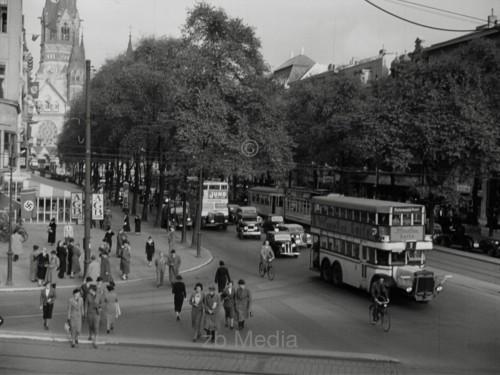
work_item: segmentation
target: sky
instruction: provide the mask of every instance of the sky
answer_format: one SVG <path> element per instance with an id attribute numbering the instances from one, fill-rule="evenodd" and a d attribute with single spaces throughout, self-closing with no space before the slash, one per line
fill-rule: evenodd
<path id="1" fill-rule="evenodd" d="M 292 56 L 302 53 L 318 63 L 342 65 L 353 59 L 357 60 L 374 56 L 383 48 L 389 53 L 400 54 L 412 51 L 417 37 L 423 40 L 424 47 L 460 36 L 465 32 L 447 32 L 430 29 L 408 23 L 383 12 L 363 0 L 205 0 L 210 4 L 224 9 L 230 17 L 241 18 L 245 24 L 254 28 L 257 37 L 261 40 L 263 57 L 272 69 L 276 68 Z M 133 47 L 144 36 L 162 36 L 179 37 L 187 16 L 187 10 L 193 8 L 198 1 L 192 0 L 77 0 L 77 6 L 82 20 L 86 56 L 97 70 L 108 58 L 113 58 L 126 50 L 131 31 Z M 374 4 L 401 17 L 433 27 L 457 30 L 474 30 L 477 26 L 485 24 L 493 8 L 500 19 L 500 0 L 369 0 Z M 40 38 L 32 43 L 31 34 L 41 34 L 40 19 L 45 0 L 23 0 L 23 10 L 29 48 L 34 58 L 36 71 L 40 54 Z M 424 5 L 462 14 L 469 17 L 453 15 L 415 5 Z"/>

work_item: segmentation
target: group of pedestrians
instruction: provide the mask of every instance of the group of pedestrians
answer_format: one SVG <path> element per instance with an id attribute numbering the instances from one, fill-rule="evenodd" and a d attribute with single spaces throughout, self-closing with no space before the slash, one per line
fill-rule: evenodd
<path id="1" fill-rule="evenodd" d="M 205 337 L 213 343 L 220 328 L 221 319 L 220 312 L 224 308 L 224 316 L 225 326 L 234 329 L 234 321 L 238 321 L 238 327 L 241 331 L 245 326 L 245 322 L 251 314 L 252 300 L 251 292 L 246 288 L 246 284 L 244 280 L 240 279 L 236 288 L 223 261 L 220 261 L 215 277 L 215 283 L 209 285 L 207 295 L 203 291 L 203 287 L 202 283 L 196 283 L 194 290 L 189 299 L 189 303 L 191 306 L 191 322 L 193 330 L 193 343 L 202 337 L 204 331 Z M 178 306 L 174 306 L 176 310 Z"/>

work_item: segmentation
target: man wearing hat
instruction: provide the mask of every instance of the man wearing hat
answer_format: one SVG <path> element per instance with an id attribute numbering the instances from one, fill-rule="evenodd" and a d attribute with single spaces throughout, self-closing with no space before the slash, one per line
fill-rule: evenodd
<path id="1" fill-rule="evenodd" d="M 209 293 L 205 296 L 204 303 L 204 309 L 205 315 L 204 326 L 205 330 L 210 337 L 213 344 L 219 327 L 220 320 L 219 315 L 220 307 L 221 303 L 220 296 L 216 291 L 215 284 L 211 284 L 208 289 L 209 289 Z"/>
<path id="2" fill-rule="evenodd" d="M 373 301 L 373 309 L 372 324 L 376 323 L 378 319 L 379 309 L 379 302 L 386 302 L 389 298 L 389 294 L 386 286 L 384 282 L 385 281 L 383 277 L 381 277 L 373 283 L 371 289 L 371 293 Z"/>
<path id="3" fill-rule="evenodd" d="M 221 293 L 223 292 L 227 285 L 231 280 L 228 270 L 225 266 L 225 264 L 223 261 L 219 261 L 219 266 L 216 272 L 215 277 L 215 283 L 217 283 L 218 287 L 218 292 Z"/>
<path id="4" fill-rule="evenodd" d="M 240 330 L 244 328 L 244 324 L 246 319 L 248 319 L 249 315 L 251 312 L 252 299 L 250 291 L 245 287 L 245 282 L 242 278 L 238 282 L 238 287 L 235 294 L 235 311 L 236 319 L 238 322 L 238 326 Z"/>
<path id="5" fill-rule="evenodd" d="M 78 338 L 81 332 L 82 320 L 83 315 L 84 317 L 84 306 L 83 301 L 80 295 L 80 289 L 78 288 L 73 290 L 73 296 L 69 298 L 68 305 L 67 319 L 70 326 L 71 332 L 71 346 L 75 348 L 75 344 L 78 344 Z"/>
<path id="6" fill-rule="evenodd" d="M 89 340 L 93 341 L 94 348 L 97 348 L 97 339 L 99 328 L 100 321 L 102 310 L 102 295 L 97 293 L 97 285 L 90 285 L 89 289 L 89 293 L 85 306 L 85 316 L 87 317 L 89 328 Z"/>
<path id="7" fill-rule="evenodd" d="M 174 295 L 174 310 L 176 314 L 176 320 L 180 322 L 180 313 L 182 309 L 183 303 L 186 299 L 187 298 L 185 285 L 183 281 L 182 280 L 182 276 L 177 274 L 176 281 L 172 286 L 172 292 Z"/>
<path id="8" fill-rule="evenodd" d="M 173 249 L 168 257 L 167 261 L 167 265 L 169 268 L 169 280 L 171 284 L 171 285 L 175 282 L 176 278 L 179 273 L 179 269 L 181 264 L 181 260 L 179 256 L 176 255 L 176 251 Z"/>
<path id="9" fill-rule="evenodd" d="M 47 331 L 49 329 L 48 324 L 48 320 L 52 319 L 52 313 L 54 305 L 54 301 L 56 297 L 56 291 L 51 285 L 50 281 L 46 281 L 44 284 L 45 288 L 41 291 L 40 298 L 40 308 L 43 312 L 44 327 Z"/>

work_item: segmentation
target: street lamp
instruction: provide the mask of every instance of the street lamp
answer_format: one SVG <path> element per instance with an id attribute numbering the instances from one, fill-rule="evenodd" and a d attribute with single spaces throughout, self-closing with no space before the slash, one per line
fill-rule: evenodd
<path id="1" fill-rule="evenodd" d="M 13 170 L 16 162 L 14 153 L 13 152 L 13 148 L 11 144 L 11 150 L 9 158 L 9 169 L 10 173 L 9 192 L 9 236 L 8 253 L 7 251 L 8 259 L 8 268 L 6 285 L 12 285 L 12 263 L 13 259 L 12 244 L 12 219 L 13 207 L 12 203 L 13 199 L 12 192 L 13 174 Z"/>

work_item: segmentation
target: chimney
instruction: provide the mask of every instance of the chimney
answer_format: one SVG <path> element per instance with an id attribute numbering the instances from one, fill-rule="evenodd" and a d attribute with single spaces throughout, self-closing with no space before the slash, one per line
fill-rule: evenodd
<path id="1" fill-rule="evenodd" d="M 492 9 L 492 13 L 488 17 L 487 27 L 490 28 L 495 27 L 497 22 L 497 16 L 493 14 L 493 7 Z"/>

